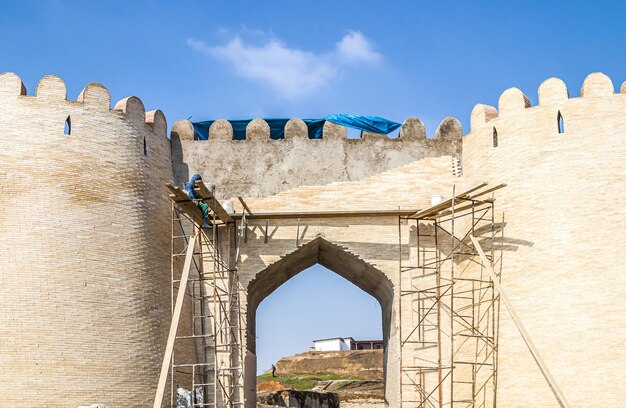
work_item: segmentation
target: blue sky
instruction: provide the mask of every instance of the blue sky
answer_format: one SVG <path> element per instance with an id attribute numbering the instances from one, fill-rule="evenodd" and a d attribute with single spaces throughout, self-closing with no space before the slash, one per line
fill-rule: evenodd
<path id="1" fill-rule="evenodd" d="M 372 114 L 400 121 L 409 116 L 418 116 L 426 123 L 429 136 L 445 116 L 456 116 L 468 131 L 470 111 L 475 103 L 496 104 L 502 90 L 517 85 L 535 102 L 537 86 L 546 78 L 557 75 L 568 84 L 571 95 L 577 95 L 585 75 L 600 70 L 611 76 L 617 88 L 626 75 L 626 26 L 623 21 L 626 3 L 618 1 L 535 1 L 513 2 L 491 1 L 321 1 L 277 0 L 261 2 L 172 1 L 0 1 L 0 70 L 18 72 L 32 93 L 39 77 L 53 72 L 67 81 L 69 98 L 75 98 L 86 84 L 94 80 L 108 87 L 115 101 L 132 94 L 140 97 L 148 109 L 161 108 L 170 122 L 191 116 L 196 120 L 259 117 L 318 117 L 333 113 Z"/>
<path id="2" fill-rule="evenodd" d="M 221 118 L 282 117 L 320 117 L 333 113 L 376 115 L 402 122 L 407 116 L 417 116 L 425 122 L 428 134 L 432 136 L 439 122 L 447 116 L 458 117 L 467 133 L 471 108 L 477 103 L 497 104 L 498 97 L 507 87 L 518 86 L 536 104 L 538 85 L 552 75 L 565 80 L 571 96 L 577 96 L 586 74 L 600 70 L 611 77 L 617 90 L 626 76 L 626 2 L 611 1 L 334 1 L 276 0 L 260 2 L 175 1 L 60 1 L 0 0 L 0 72 L 13 71 L 22 77 L 31 95 L 40 77 L 54 73 L 67 81 L 68 97 L 74 100 L 86 84 L 93 81 L 107 85 L 114 102 L 131 94 L 141 98 L 147 109 L 163 109 L 170 125 L 179 119 L 207 120 Z M 266 368 L 281 355 L 304 350 L 313 338 L 331 336 L 380 337 L 380 312 L 374 300 L 335 275 L 316 267 L 289 281 L 262 304 L 259 310 L 259 368 Z M 307 319 L 311 327 L 294 326 L 294 319 Z"/>

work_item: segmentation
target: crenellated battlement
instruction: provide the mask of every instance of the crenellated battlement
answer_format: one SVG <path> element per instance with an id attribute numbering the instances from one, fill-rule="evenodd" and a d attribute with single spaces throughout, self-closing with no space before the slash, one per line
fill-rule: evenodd
<path id="1" fill-rule="evenodd" d="M 69 118 L 81 108 L 89 112 L 109 113 L 112 117 L 125 119 L 126 123 L 140 130 L 144 129 L 158 137 L 167 138 L 167 123 L 165 117 L 161 110 L 146 111 L 142 102 L 139 98 L 133 96 L 122 99 L 111 109 L 111 100 L 109 92 L 103 85 L 95 82 L 87 85 L 81 92 L 75 101 L 67 99 L 67 90 L 64 80 L 51 74 L 41 78 L 36 87 L 35 95 L 29 95 L 20 77 L 13 73 L 1 73 L 0 78 L 0 111 L 9 109 L 13 106 L 21 109 L 31 107 L 35 109 L 53 108 L 59 111 L 59 113 L 66 112 Z M 73 130 L 80 136 L 82 127 L 79 122 L 74 121 Z M 63 130 L 64 123 L 67 117 L 59 120 L 57 128 Z M 84 132 L 86 136 L 93 136 L 93 134 Z"/>
<path id="2" fill-rule="evenodd" d="M 583 82 L 579 97 L 571 97 L 566 84 L 558 78 L 548 78 L 538 87 L 538 105 L 532 106 L 528 97 L 519 88 L 509 88 L 502 93 L 498 101 L 498 108 L 478 103 L 473 109 L 471 115 L 471 132 L 464 138 L 463 147 L 464 167 L 481 162 L 482 155 L 498 155 L 504 159 L 514 154 L 525 158 L 532 154 L 545 156 L 559 154 L 574 148 L 593 150 L 598 142 L 592 136 L 621 123 L 626 109 L 626 82 L 621 86 L 620 93 L 615 93 L 613 84 L 609 77 L 601 73 L 591 73 Z"/>
<path id="3" fill-rule="evenodd" d="M 145 406 L 153 394 L 162 359 L 155 353 L 164 343 L 171 312 L 168 290 L 170 253 L 171 206 L 165 183 L 172 180 L 171 153 L 165 117 L 158 109 L 146 113 L 143 102 L 135 97 L 124 98 L 112 108 L 108 89 L 97 83 L 87 84 L 75 100 L 68 100 L 65 81 L 55 76 L 45 76 L 37 84 L 34 95 L 29 95 L 20 77 L 10 72 L 0 76 L 0 268 L 3 288 L 10 288 L 0 295 L 0 327 L 12 326 L 18 335 L 10 337 L 1 335 L 0 372 L 14 372 L 11 386 L 4 378 L 0 380 L 0 406 L 21 406 L 15 397 L 37 370 L 46 377 L 46 385 L 38 388 L 50 405 L 76 407 L 86 401 L 107 401 L 108 405 L 129 406 L 127 386 L 134 390 L 136 405 Z M 127 376 L 121 386 L 117 372 L 132 372 L 138 366 L 144 374 Z M 38 352 L 27 357 L 20 351 L 23 344 L 31 344 Z M 102 392 L 88 388 L 98 376 Z M 45 328 L 45 333 L 29 329 L 34 323 Z M 76 399 L 78 390 L 88 390 Z M 126 350 L 121 355 L 111 350 Z"/>
<path id="4" fill-rule="evenodd" d="M 427 263 L 438 257 L 430 238 L 414 247 L 416 229 L 390 212 L 431 207 L 433 195 L 447 197 L 484 183 L 508 186 L 499 191 L 490 217 L 475 200 L 470 223 L 460 223 L 456 233 L 488 237 L 492 259 L 527 329 L 573 406 L 621 406 L 626 389 L 622 374 L 626 359 L 619 348 L 626 336 L 625 300 L 614 289 L 626 287 L 626 275 L 621 271 L 626 214 L 620 204 L 626 184 L 626 81 L 617 94 L 608 76 L 594 72 L 584 80 L 579 97 L 571 97 L 564 81 L 550 77 L 539 86 L 537 106 L 517 87 L 503 91 L 496 107 L 477 104 L 471 114 L 471 131 L 465 138 L 457 119 L 444 118 L 430 138 L 419 118 L 406 118 L 397 138 L 363 132 L 361 139 L 348 138 L 346 128 L 326 121 L 321 139 L 310 139 L 306 122 L 295 117 L 284 124 L 284 139 L 273 139 L 267 121 L 257 118 L 247 125 L 246 140 L 233 140 L 233 125 L 224 119 L 213 122 L 207 140 L 194 140 L 194 127 L 186 120 L 175 122 L 168 140 L 166 119 L 160 110 L 147 111 L 139 98 L 131 96 L 112 105 L 109 90 L 99 83 L 88 83 L 75 100 L 68 100 L 65 82 L 54 75 L 42 78 L 31 96 L 17 74 L 0 74 L 0 269 L 2 276 L 0 327 L 11 327 L 10 335 L 0 335 L 0 402 L 0 406 L 33 406 L 24 398 L 25 384 L 55 406 L 75 406 L 99 400 L 114 406 L 127 406 L 132 389 L 134 406 L 148 406 L 155 393 L 171 316 L 170 268 L 182 237 L 172 230 L 172 209 L 166 182 L 184 183 L 196 172 L 217 185 L 218 198 L 242 197 L 254 214 L 244 228 L 214 228 L 246 236 L 237 268 L 244 284 L 260 273 L 281 279 L 262 286 L 243 286 L 252 292 L 285 282 L 287 266 L 311 264 L 340 254 L 339 246 L 381 272 L 394 288 L 414 285 L 416 256 Z M 503 313 L 486 314 L 457 305 L 497 329 L 497 337 L 472 335 L 455 363 L 483 364 L 465 358 L 479 336 L 497 344 L 497 353 L 483 358 L 498 364 L 497 394 L 498 406 L 554 406 L 554 399 L 521 340 L 515 324 Z M 398 290 L 391 304 L 386 341 L 388 361 L 386 397 L 392 407 L 400 397 L 402 361 L 415 362 L 404 326 L 419 327 L 414 302 Z M 254 311 L 260 297 L 241 295 L 247 339 L 254 339 Z M 253 340 L 245 347 L 245 389 L 254 391 L 255 353 Z M 443 259 L 461 273 L 478 271 L 465 255 Z M 343 257 L 336 262 L 359 272 L 346 277 L 370 280 L 358 261 Z M 182 318 L 179 334 L 192 339 L 194 319 Z M 261 219 L 268 212 L 300 214 L 302 218 Z M 175 354 L 191 358 L 198 349 L 191 343 Z M 582 375 L 591 363 L 602 375 Z M 450 349 L 433 338 L 433 351 Z M 440 401 L 457 396 L 448 386 Z M 491 217 L 491 232 L 477 223 Z M 279 264 L 279 259 L 294 253 L 297 257 Z M 371 287 L 375 293 L 381 280 L 374 279 Z M 442 228 L 431 238 L 450 233 Z M 466 374 L 454 374 L 458 384 Z M 45 334 L 33 326 L 45 326 Z"/>
<path id="5" fill-rule="evenodd" d="M 477 104 L 471 114 L 471 131 L 463 140 L 463 178 L 466 189 L 486 181 L 491 185 L 506 184 L 506 188 L 497 194 L 496 208 L 504 220 L 505 236 L 526 243 L 511 251 L 505 248 L 510 244 L 503 238 L 504 255 L 503 282 L 514 298 L 513 303 L 522 305 L 520 317 L 524 322 L 529 321 L 528 332 L 541 346 L 541 352 L 571 405 L 599 407 L 620 406 L 625 387 L 619 368 L 625 364 L 624 356 L 617 358 L 613 349 L 625 336 L 626 319 L 614 320 L 615 311 L 625 307 L 624 297 L 615 297 L 616 289 L 626 287 L 626 280 L 621 272 L 623 245 L 626 236 L 624 207 L 619 204 L 623 199 L 626 182 L 626 83 L 617 94 L 611 79 L 602 73 L 592 73 L 583 81 L 579 96 L 572 97 L 565 83 L 557 78 L 548 78 L 538 88 L 538 102 L 534 107 L 518 88 L 510 88 L 503 92 L 496 107 Z M 498 406 L 518 406 L 521 400 L 526 407 L 556 406 L 556 400 L 532 363 L 513 323 L 503 318 L 499 327 L 498 358 L 503 363 L 498 370 Z M 595 383 L 589 383 L 589 376 L 580 376 L 588 367 L 590 359 L 603 373 Z"/>
<path id="6" fill-rule="evenodd" d="M 333 182 L 357 180 L 399 167 L 426 157 L 450 156 L 454 158 L 450 166 L 450 174 L 461 175 L 459 164 L 462 146 L 462 127 L 455 118 L 445 118 L 434 132 L 434 138 L 427 138 L 424 124 L 417 118 L 406 119 L 397 138 L 365 132 L 358 138 L 347 138 L 347 128 L 325 121 L 321 139 L 309 139 L 307 125 L 301 119 L 292 118 L 285 125 L 283 139 L 271 139 L 269 123 L 262 119 L 254 119 L 247 126 L 245 140 L 234 140 L 231 122 L 217 119 L 210 127 L 208 140 L 195 140 L 193 126 L 188 120 L 182 120 L 175 123 L 171 131 L 172 152 L 175 180 L 180 184 L 196 171 L 220 185 L 218 193 L 221 197 L 245 196 L 252 197 L 266 196 L 301 186 L 329 184 Z"/>
<path id="7" fill-rule="evenodd" d="M 580 97 L 570 97 L 566 84 L 560 79 L 552 77 L 545 80 L 538 88 L 538 105 L 532 107 L 529 99 L 520 89 L 513 87 L 506 90 L 502 93 L 498 101 L 498 108 L 482 104 L 476 104 L 471 113 L 471 134 L 488 126 L 499 126 L 509 119 L 514 120 L 524 120 L 519 115 L 535 115 L 548 112 L 554 115 L 556 124 L 556 117 L 561 110 L 574 114 L 581 115 L 594 116 L 593 110 L 598 106 L 598 100 L 608 98 L 613 101 L 626 99 L 626 81 L 622 84 L 619 93 L 615 93 L 614 85 L 609 77 L 602 73 L 598 72 L 588 75 L 584 81 L 580 93 Z M 584 109 L 586 112 L 574 112 L 579 109 Z M 561 111 L 561 116 L 566 120 L 565 113 Z"/>
<path id="8" fill-rule="evenodd" d="M 133 96 L 119 100 L 111 110 L 111 98 L 108 89 L 97 82 L 86 85 L 75 100 L 68 100 L 66 83 L 58 76 L 48 75 L 39 80 L 34 95 L 29 95 L 20 77 L 13 73 L 0 74 L 0 161 L 9 176 L 5 180 L 0 174 L 0 190 L 3 182 L 11 186 L 12 196 L 28 195 L 33 188 L 23 180 L 34 180 L 40 189 L 48 188 L 65 193 L 56 198 L 60 208 L 61 201 L 86 200 L 101 202 L 114 201 L 132 190 L 135 198 L 150 197 L 156 192 L 165 189 L 163 183 L 172 177 L 170 141 L 167 137 L 167 124 L 164 114 L 159 110 L 146 111 L 141 100 Z M 143 205 L 148 207 L 167 203 L 167 199 L 151 199 Z M 91 181 L 92 187 L 82 186 L 80 178 Z M 68 181 L 69 175 L 81 175 L 76 180 Z M 7 198 L 7 194 L 0 194 L 0 203 Z M 100 194 L 101 189 L 108 193 Z"/>
<path id="9" fill-rule="evenodd" d="M 285 124 L 284 131 L 285 137 L 281 139 L 271 139 L 270 134 L 270 127 L 264 119 L 257 118 L 249 122 L 246 128 L 246 140 L 234 140 L 232 124 L 228 120 L 222 119 L 217 120 L 209 127 L 209 140 L 197 140 L 193 126 L 188 120 L 181 120 L 175 123 L 172 128 L 172 134 L 181 140 L 195 140 L 202 143 L 222 141 L 246 142 L 265 141 L 271 140 L 277 142 L 297 138 L 309 140 L 307 125 L 299 118 L 292 118 Z M 410 117 L 405 120 L 400 130 L 399 138 L 391 138 L 385 135 L 367 132 L 363 132 L 360 138 L 347 139 L 347 128 L 327 121 L 325 122 L 321 140 L 332 140 L 343 139 L 357 141 L 387 140 L 396 142 L 409 140 L 416 141 L 431 145 L 438 142 L 445 143 L 455 142 L 458 138 L 458 130 L 462 128 L 456 119 L 449 117 L 444 119 L 435 131 L 433 138 L 427 138 L 425 126 L 421 120 L 415 117 Z M 321 139 L 309 139 L 314 141 L 318 141 Z"/>

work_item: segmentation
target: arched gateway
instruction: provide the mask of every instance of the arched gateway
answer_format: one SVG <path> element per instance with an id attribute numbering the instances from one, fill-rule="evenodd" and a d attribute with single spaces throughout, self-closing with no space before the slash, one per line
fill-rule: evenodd
<path id="1" fill-rule="evenodd" d="M 457 120 L 445 118 L 430 138 L 419 118 L 406 118 L 397 139 L 364 132 L 359 139 L 346 138 L 346 128 L 326 122 L 321 139 L 309 139 L 305 122 L 294 118 L 284 124 L 284 139 L 273 139 L 269 124 L 259 118 L 248 123 L 245 140 L 234 140 L 230 122 L 218 119 L 210 126 L 208 140 L 196 140 L 191 122 L 175 122 L 168 139 L 166 117 L 158 110 L 146 112 L 140 99 L 128 96 L 111 106 L 110 92 L 101 84 L 89 83 L 75 100 L 69 100 L 63 79 L 46 75 L 29 95 L 18 75 L 0 73 L 0 216 L 1 326 L 12 329 L 0 332 L 0 406 L 22 407 L 46 404 L 60 407 L 87 405 L 96 402 L 111 406 L 145 407 L 152 403 L 156 389 L 168 403 L 176 385 L 199 387 L 205 401 L 219 407 L 232 405 L 253 404 L 255 346 L 245 339 L 254 326 L 248 323 L 248 296 L 258 297 L 299 268 L 277 271 L 280 263 L 295 263 L 300 250 L 316 250 L 321 260 L 328 247 L 342 248 L 330 256 L 335 271 L 355 278 L 385 275 L 393 290 L 387 330 L 387 401 L 390 406 L 495 406 L 494 382 L 497 375 L 497 406 L 567 407 L 554 388 L 555 380 L 573 406 L 623 406 L 626 326 L 626 304 L 618 289 L 626 287 L 622 256 L 626 233 L 623 200 L 626 158 L 626 84 L 616 93 L 611 78 L 592 72 L 575 92 L 558 78 L 549 78 L 539 86 L 536 105 L 520 89 L 510 88 L 500 95 L 497 106 L 475 105 L 465 137 Z M 219 199 L 234 198 L 234 213 L 225 212 L 211 200 L 217 219 L 213 232 L 197 235 L 184 214 L 195 206 L 175 198 L 173 223 L 165 182 L 184 183 L 196 172 L 216 183 Z M 520 318 L 553 374 L 549 382 L 538 368 L 512 318 L 493 312 L 492 289 L 485 274 L 491 262 L 499 273 L 499 250 L 505 250 L 502 279 Z M 495 219 L 470 206 L 462 192 L 485 183 L 508 186 L 499 191 Z M 339 264 L 349 253 L 378 272 L 358 274 L 357 261 Z M 470 237 L 477 236 L 489 260 L 480 260 Z M 165 353 L 166 369 L 173 351 L 175 369 L 158 378 Z M 428 212 L 433 195 L 445 198 L 438 212 Z M 449 199 L 456 184 L 458 201 L 452 214 Z M 268 273 L 270 286 L 250 289 Z M 506 234 L 501 235 L 501 214 L 506 214 Z M 448 220 L 463 215 L 453 229 Z M 166 334 L 171 316 L 176 330 Z M 46 208 L 44 218 L 32 207 Z M 490 193 L 476 199 L 487 204 Z M 568 122 L 559 128 L 559 114 Z M 171 280 L 174 297 L 167 296 Z M 71 129 L 63 129 L 71 116 Z"/>
<path id="2" fill-rule="evenodd" d="M 243 262 L 240 268 L 255 277 L 243 285 L 247 293 L 246 313 L 247 317 L 245 372 L 250 374 L 245 385 L 249 406 L 254 406 L 256 381 L 256 311 L 259 304 L 277 288 L 303 270 L 318 263 L 348 280 L 377 300 L 381 307 L 385 348 L 384 359 L 385 371 L 395 372 L 399 368 L 397 360 L 386 358 L 389 354 L 398 355 L 398 344 L 397 331 L 399 326 L 398 315 L 397 271 L 384 271 L 360 258 L 359 253 L 367 254 L 368 247 L 378 247 L 377 243 L 360 243 L 342 241 L 339 245 L 326 240 L 324 231 L 319 230 L 315 235 L 302 237 L 302 241 L 293 246 L 294 250 L 286 255 L 281 255 L 280 259 L 261 270 L 255 273 L 259 265 L 252 257 L 248 258 L 250 262 L 246 267 Z M 249 246 L 242 246 L 242 255 L 250 252 L 267 254 L 272 253 L 283 253 L 289 245 L 289 239 L 276 239 L 271 245 L 269 240 L 265 247 L 255 248 L 254 242 Z M 397 382 L 386 381 L 387 389 L 386 395 L 392 395 L 396 393 Z M 363 218 L 362 225 L 367 225 L 370 221 Z M 288 230 L 290 222 L 280 226 Z M 396 281 L 394 286 L 392 279 Z"/>
<path id="3" fill-rule="evenodd" d="M 192 323 L 173 333 L 178 349 L 172 363 L 172 384 L 180 384 L 201 394 L 202 401 L 229 406 L 256 407 L 256 312 L 260 303 L 281 285 L 305 269 L 318 263 L 348 280 L 375 298 L 381 306 L 384 338 L 385 404 L 394 407 L 420 405 L 471 399 L 484 404 L 493 402 L 495 384 L 497 297 L 469 236 L 478 236 L 497 264 L 492 191 L 484 184 L 460 194 L 453 194 L 455 177 L 449 172 L 425 175 L 421 167 L 410 165 L 356 182 L 338 183 L 319 192 L 316 187 L 305 187 L 267 198 L 242 199 L 234 211 L 228 214 L 200 181 L 196 190 L 214 210 L 214 229 L 199 230 L 198 210 L 178 188 L 172 186 L 174 254 L 173 287 L 182 281 L 187 290 L 189 309 L 175 308 L 175 314 Z M 437 178 L 448 183 L 451 198 L 433 206 L 425 198 L 424 190 L 444 194 L 443 188 L 428 184 Z M 412 183 L 414 189 L 400 190 L 383 181 L 391 178 Z M 196 340 L 185 349 L 184 340 Z M 417 174 L 427 177 L 415 182 Z M 442 164 L 445 159 L 430 159 Z"/>

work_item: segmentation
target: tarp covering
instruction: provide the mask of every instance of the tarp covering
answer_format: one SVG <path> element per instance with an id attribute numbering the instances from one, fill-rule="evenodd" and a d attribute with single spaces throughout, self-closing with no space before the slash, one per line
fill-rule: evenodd
<path id="1" fill-rule="evenodd" d="M 328 116 L 324 119 L 335 124 L 373 133 L 382 134 L 388 134 L 401 127 L 400 123 L 395 122 L 376 116 L 362 116 L 343 114 L 333 114 Z"/>
<path id="2" fill-rule="evenodd" d="M 388 134 L 399 128 L 402 124 L 382 118 L 374 116 L 362 116 L 342 114 L 334 114 L 322 119 L 302 119 L 308 128 L 308 137 L 311 139 L 321 139 L 323 130 L 324 123 L 328 121 L 335 124 L 373 133 L 384 134 Z M 272 118 L 265 119 L 270 128 L 270 139 L 284 139 L 284 127 L 290 119 Z M 253 119 L 247 119 L 243 120 L 229 120 L 233 129 L 233 140 L 245 140 L 246 136 L 246 127 Z M 195 122 L 192 123 L 195 133 L 196 140 L 208 140 L 210 126 L 216 121 L 212 120 L 211 121 Z"/>

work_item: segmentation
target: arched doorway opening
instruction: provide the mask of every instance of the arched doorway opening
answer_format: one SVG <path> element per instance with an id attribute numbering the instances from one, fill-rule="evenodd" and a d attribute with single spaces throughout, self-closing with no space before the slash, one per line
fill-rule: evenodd
<path id="1" fill-rule="evenodd" d="M 246 310 L 247 326 L 245 370 L 246 374 L 245 388 L 246 392 L 246 407 L 254 407 L 256 403 L 256 317 L 259 304 L 268 296 L 284 283 L 304 270 L 314 265 L 319 264 L 347 280 L 376 299 L 380 306 L 382 314 L 382 327 L 384 350 L 383 360 L 385 387 L 385 395 L 389 392 L 390 384 L 388 380 L 390 373 L 400 369 L 395 359 L 390 359 L 389 355 L 397 355 L 399 346 L 390 342 L 390 338 L 394 338 L 397 326 L 394 308 L 394 288 L 392 283 L 386 275 L 375 267 L 343 248 L 320 237 L 300 247 L 293 252 L 259 272 L 247 287 L 247 306 Z"/>
<path id="2" fill-rule="evenodd" d="M 357 377 L 369 380 L 382 380 L 382 362 L 378 361 L 382 356 L 382 312 L 378 301 L 347 280 L 321 265 L 317 264 L 304 270 L 280 286 L 260 303 L 256 315 L 257 386 L 266 381 L 276 381 L 271 375 L 272 364 L 276 366 L 276 377 L 287 384 L 294 373 L 310 373 L 312 378 L 318 378 L 313 373 L 326 372 L 341 377 Z M 380 352 L 370 357 L 367 352 L 348 357 L 331 351 L 370 350 L 373 342 Z M 361 365 L 370 369 L 356 374 Z"/>

